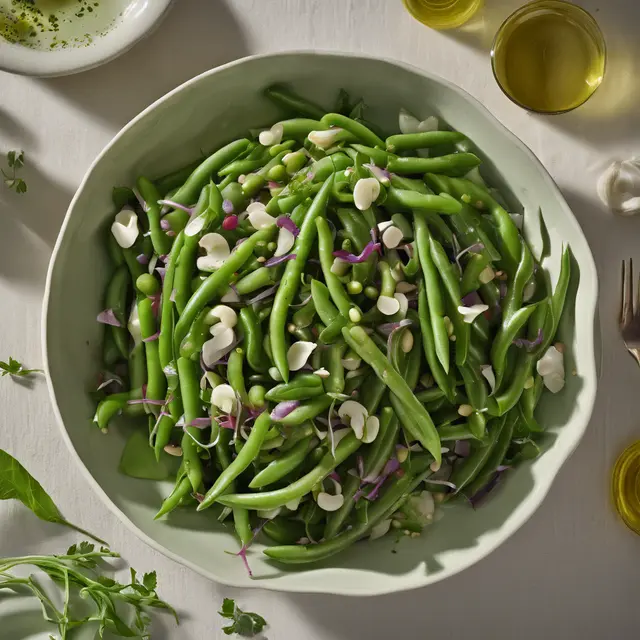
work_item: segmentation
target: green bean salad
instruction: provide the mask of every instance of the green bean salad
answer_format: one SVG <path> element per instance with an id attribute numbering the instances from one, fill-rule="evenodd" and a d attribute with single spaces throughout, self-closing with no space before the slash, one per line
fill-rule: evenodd
<path id="1" fill-rule="evenodd" d="M 533 416 L 543 391 L 559 392 L 564 385 L 563 345 L 554 343 L 570 280 L 571 255 L 565 247 L 555 288 L 521 232 L 522 215 L 509 213 L 499 192 L 485 183 L 478 169 L 481 162 L 464 134 L 445 129 L 434 115 L 421 122 L 402 109 L 398 134 L 387 136 L 365 118 L 364 104 L 341 91 L 332 112 L 312 103 L 282 85 L 264 91 L 288 119 L 233 141 L 191 165 L 153 181 L 141 176 L 134 188 L 114 188 L 115 215 L 107 239 L 113 270 L 98 321 L 104 323 L 104 369 L 94 421 L 104 432 L 117 414 L 140 421 L 123 454 L 121 471 L 140 478 L 175 478 L 175 485 L 158 510 L 158 519 L 178 508 L 213 509 L 220 521 L 233 521 L 245 563 L 247 549 L 259 532 L 273 544 L 263 551 L 272 560 L 287 564 L 322 561 L 364 538 L 376 539 L 390 532 L 415 536 L 434 520 L 435 506 L 448 500 L 476 506 L 514 464 L 537 455 L 542 427 Z"/>

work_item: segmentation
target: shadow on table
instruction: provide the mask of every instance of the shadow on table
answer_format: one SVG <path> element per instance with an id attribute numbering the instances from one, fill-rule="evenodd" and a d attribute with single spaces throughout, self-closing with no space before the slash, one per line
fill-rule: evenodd
<path id="1" fill-rule="evenodd" d="M 636 81 L 640 68 L 640 42 L 637 37 L 637 3 L 632 0 L 616 0 L 606 3 L 595 0 L 583 0 L 576 3 L 591 13 L 603 31 L 607 48 L 607 68 L 602 84 L 586 104 L 571 112 L 560 115 L 550 116 L 531 114 L 532 118 L 541 119 L 579 139 L 587 141 L 594 145 L 623 142 L 629 138 L 629 132 L 640 127 L 640 112 L 637 108 L 640 91 L 640 85 Z M 525 4 L 520 0 L 490 0 L 474 19 L 459 29 L 444 31 L 447 36 L 486 53 L 488 58 L 495 35 L 503 21 L 515 10 Z"/>
<path id="2" fill-rule="evenodd" d="M 40 80 L 50 89 L 63 95 L 71 102 L 76 103 L 84 110 L 119 128 L 155 100 L 192 77 L 216 66 L 247 55 L 247 46 L 235 18 L 225 2 L 221 0 L 180 0 L 156 31 L 122 56 L 110 63 L 82 74 L 81 82 L 77 76 Z"/>
<path id="3" fill-rule="evenodd" d="M 63 185 L 55 182 L 37 166 L 27 162 L 19 175 L 25 180 L 28 190 L 26 194 L 17 194 L 4 188 L 0 194 L 0 221 L 3 231 L 0 235 L 0 278 L 15 282 L 22 286 L 26 285 L 41 288 L 44 281 L 51 251 L 54 245 L 72 195 Z"/>

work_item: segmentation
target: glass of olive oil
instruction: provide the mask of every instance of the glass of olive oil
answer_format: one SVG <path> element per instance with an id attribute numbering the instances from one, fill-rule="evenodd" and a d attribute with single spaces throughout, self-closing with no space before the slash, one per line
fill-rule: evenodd
<path id="1" fill-rule="evenodd" d="M 464 24 L 478 11 L 483 4 L 484 0 L 403 0 L 405 6 L 412 16 L 427 26 L 436 29 L 447 29 L 456 28 Z"/>
<path id="2" fill-rule="evenodd" d="M 613 470 L 611 487 L 612 499 L 615 507 L 625 524 L 635 533 L 640 534 L 640 440 L 628 447 L 619 457 Z"/>
<path id="3" fill-rule="evenodd" d="M 605 70 L 606 50 L 603 36 L 597 24 L 590 14 L 580 7 L 561 0 L 537 0 L 516 11 L 503 23 L 495 37 L 491 53 L 493 73 L 503 92 L 515 103 L 531 111 L 549 114 L 562 113 L 580 106 L 593 94 L 602 81 Z"/>

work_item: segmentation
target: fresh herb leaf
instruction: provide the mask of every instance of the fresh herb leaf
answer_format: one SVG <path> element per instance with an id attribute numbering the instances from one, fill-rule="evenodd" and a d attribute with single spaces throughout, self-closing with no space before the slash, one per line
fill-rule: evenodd
<path id="1" fill-rule="evenodd" d="M 26 193 L 27 189 L 27 186 L 23 179 L 17 177 L 16 172 L 24 167 L 24 152 L 12 150 L 7 153 L 7 163 L 12 172 L 6 172 L 2 169 L 2 174 L 4 178 L 5 185 L 10 189 L 14 190 L 18 193 Z"/>
<path id="2" fill-rule="evenodd" d="M 151 572 L 145 573 L 143 577 L 142 584 L 150 591 L 154 591 L 157 586 L 157 576 L 155 571 Z"/>
<path id="3" fill-rule="evenodd" d="M 96 552 L 94 544 L 83 542 L 71 546 L 65 555 L 43 556 L 32 556 L 0 559 L 0 590 L 6 589 L 13 590 L 20 587 L 28 589 L 41 602 L 44 619 L 56 625 L 61 640 L 71 640 L 71 636 L 76 637 L 75 628 L 98 623 L 96 638 L 103 638 L 105 631 L 120 637 L 150 639 L 150 617 L 146 610 L 151 607 L 170 611 L 178 622 L 177 614 L 172 607 L 158 597 L 155 591 L 155 573 L 145 574 L 142 585 L 137 582 L 135 570 L 131 569 L 132 583 L 126 585 L 109 577 L 98 574 L 96 570 L 99 561 L 120 556 L 104 548 Z M 30 566 L 38 568 L 63 590 L 63 609 L 59 608 L 33 577 L 23 578 L 13 575 L 10 571 L 19 566 Z M 86 611 L 82 610 L 82 617 L 76 616 L 73 605 L 78 595 L 93 608 L 91 615 L 86 616 Z M 128 610 L 132 610 L 133 616 L 125 615 Z M 124 622 L 121 615 L 133 623 Z M 83 570 L 75 569 L 76 564 Z"/>
<path id="4" fill-rule="evenodd" d="M 0 448 L 0 500 L 14 499 L 20 501 L 38 517 L 43 520 L 50 522 L 64 525 L 92 538 L 103 544 L 107 544 L 103 540 L 69 522 L 64 518 L 51 498 L 33 476 L 14 458 Z M 80 546 L 75 550 L 79 553 L 84 553 Z"/>
<path id="5" fill-rule="evenodd" d="M 222 607 L 218 614 L 224 618 L 233 620 L 232 624 L 223 628 L 225 635 L 237 634 L 243 637 L 253 637 L 262 631 L 266 624 L 266 620 L 256 613 L 248 612 L 243 611 L 238 607 L 233 599 L 225 598 L 223 601 Z"/>
<path id="6" fill-rule="evenodd" d="M 18 361 L 10 357 L 8 363 L 0 360 L 0 368 L 2 376 L 10 375 L 18 377 L 23 377 L 37 373 L 43 373 L 43 370 L 39 369 L 27 369 Z"/>

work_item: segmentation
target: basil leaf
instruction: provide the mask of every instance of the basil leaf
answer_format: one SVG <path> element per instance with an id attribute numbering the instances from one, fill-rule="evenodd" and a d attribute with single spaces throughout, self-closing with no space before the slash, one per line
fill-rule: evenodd
<path id="1" fill-rule="evenodd" d="M 88 532 L 65 520 L 54 502 L 38 482 L 16 459 L 6 452 L 0 449 L 0 500 L 6 500 L 10 499 L 19 500 L 39 518 L 46 521 L 63 525 L 69 527 L 86 535 L 103 544 L 107 543 Z"/>

